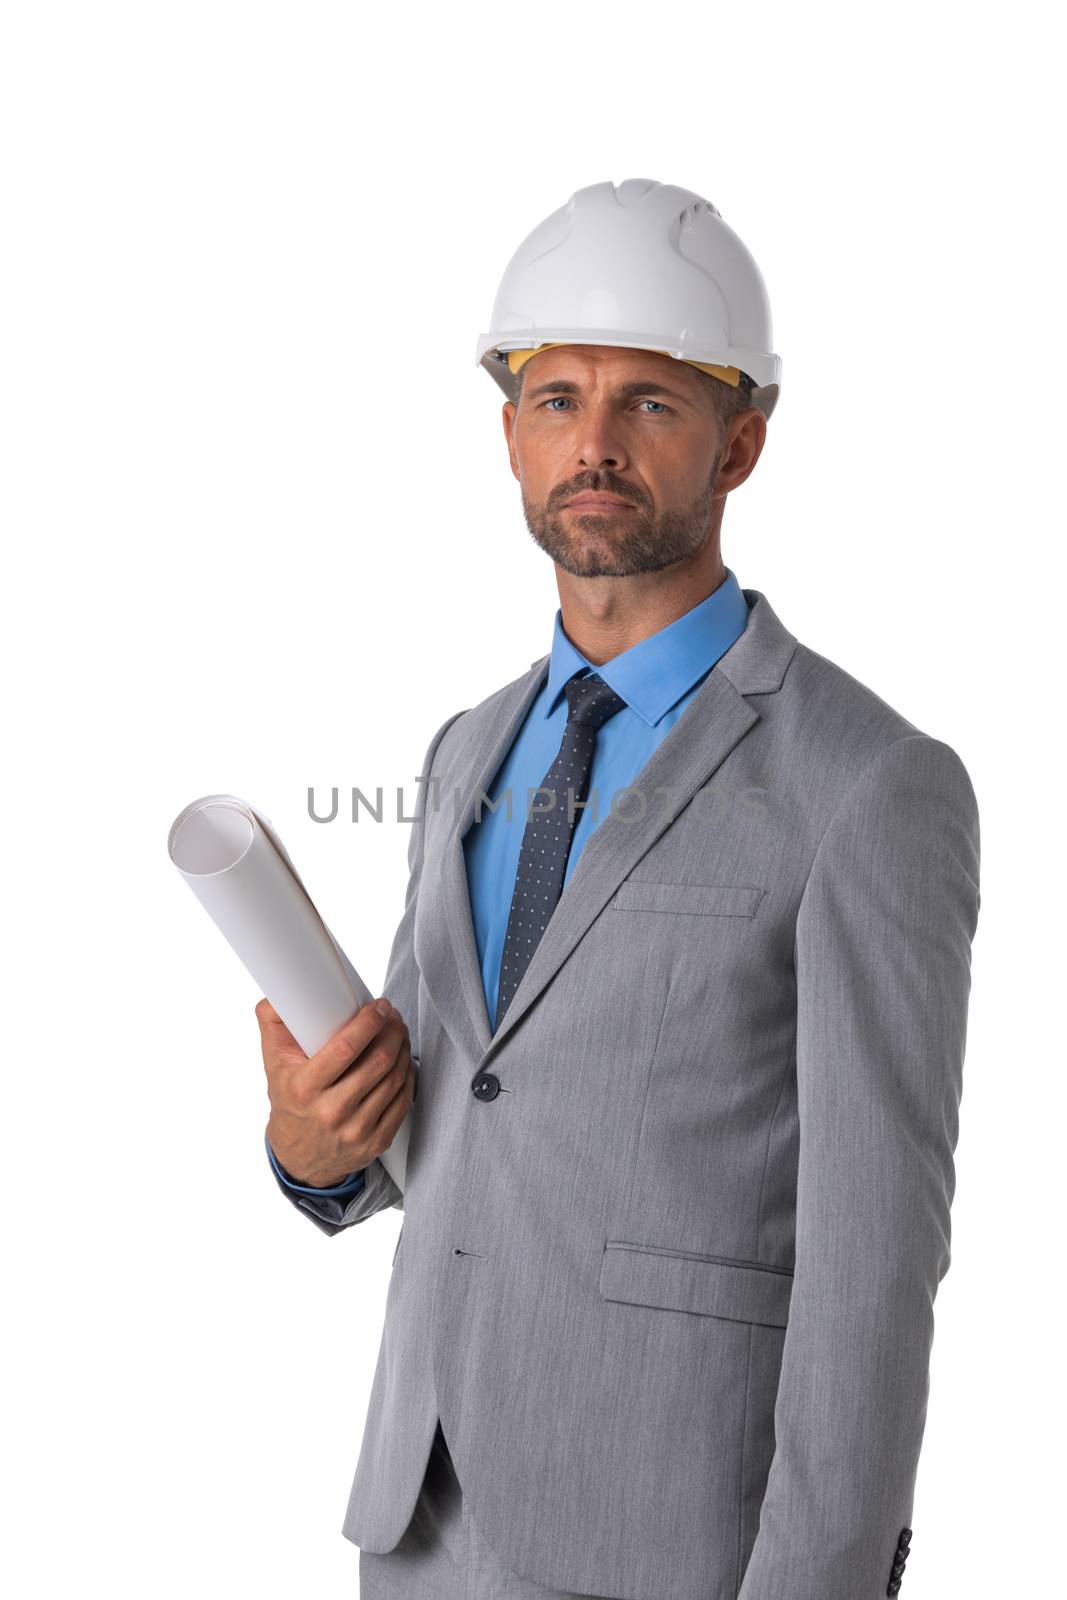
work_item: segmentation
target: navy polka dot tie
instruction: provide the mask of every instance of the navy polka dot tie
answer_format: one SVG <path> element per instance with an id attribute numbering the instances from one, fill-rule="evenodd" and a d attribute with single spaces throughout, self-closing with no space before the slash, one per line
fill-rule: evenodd
<path id="1" fill-rule="evenodd" d="M 570 710 L 558 754 L 546 774 L 538 792 L 533 795 L 523 837 L 503 951 L 494 1029 L 498 1026 L 517 989 L 562 892 L 567 862 L 579 814 L 578 805 L 586 796 L 598 730 L 627 703 L 596 674 L 572 678 L 564 687 Z"/>

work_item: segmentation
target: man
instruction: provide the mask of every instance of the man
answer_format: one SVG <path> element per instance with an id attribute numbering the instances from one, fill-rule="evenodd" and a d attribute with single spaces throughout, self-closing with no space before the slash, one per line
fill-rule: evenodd
<path id="1" fill-rule="evenodd" d="M 509 265 L 479 357 L 505 389 L 504 431 L 530 534 L 554 561 L 559 599 L 550 654 L 475 707 L 451 716 L 430 740 L 409 851 L 410 883 L 386 978 L 386 1016 L 369 1006 L 309 1061 L 264 1000 L 258 1007 L 271 1102 L 266 1144 L 282 1191 L 330 1236 L 393 1204 L 404 1210 L 364 1437 L 343 1531 L 359 1546 L 363 1599 L 870 1600 L 900 1590 L 926 1409 L 935 1294 L 946 1269 L 973 940 L 979 907 L 979 823 L 973 788 L 958 755 L 787 630 L 761 591 L 741 588 L 719 551 L 725 498 L 755 470 L 781 380 L 762 280 L 749 253 L 707 202 L 685 190 L 637 180 L 583 189 L 528 237 Z M 378 1160 L 406 1115 L 412 1120 L 403 1195 Z"/>

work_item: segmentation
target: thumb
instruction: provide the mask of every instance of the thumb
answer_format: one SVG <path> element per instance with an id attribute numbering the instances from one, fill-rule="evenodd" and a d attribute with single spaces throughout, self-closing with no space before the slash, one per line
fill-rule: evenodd
<path id="1" fill-rule="evenodd" d="M 265 1049 L 270 1049 L 276 1058 L 290 1057 L 294 1060 L 302 1061 L 307 1059 L 306 1054 L 281 1018 L 279 1014 L 267 998 L 263 997 L 256 1005 L 255 1011 L 260 1028 L 262 1041 Z"/>

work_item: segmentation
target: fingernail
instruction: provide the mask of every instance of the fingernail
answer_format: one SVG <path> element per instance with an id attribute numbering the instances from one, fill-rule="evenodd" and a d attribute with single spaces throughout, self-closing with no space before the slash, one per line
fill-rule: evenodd
<path id="1" fill-rule="evenodd" d="M 388 1001 L 384 999 L 380 999 L 375 1004 L 375 1009 L 380 1016 L 387 1017 L 391 1014 L 391 1007 Z"/>

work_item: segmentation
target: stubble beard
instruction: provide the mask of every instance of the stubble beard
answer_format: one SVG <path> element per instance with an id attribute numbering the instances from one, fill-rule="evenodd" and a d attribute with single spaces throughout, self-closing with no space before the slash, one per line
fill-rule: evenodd
<path id="1" fill-rule="evenodd" d="M 654 517 L 638 506 L 615 514 L 592 511 L 565 512 L 547 509 L 547 503 L 530 502 L 523 491 L 522 506 L 528 530 L 535 543 L 562 569 L 575 577 L 626 576 L 655 571 L 695 554 L 708 537 L 720 452 L 716 452 L 707 483 L 695 501 L 682 510 L 670 509 Z M 621 488 L 606 481 L 589 486 L 590 490 L 622 494 Z"/>

